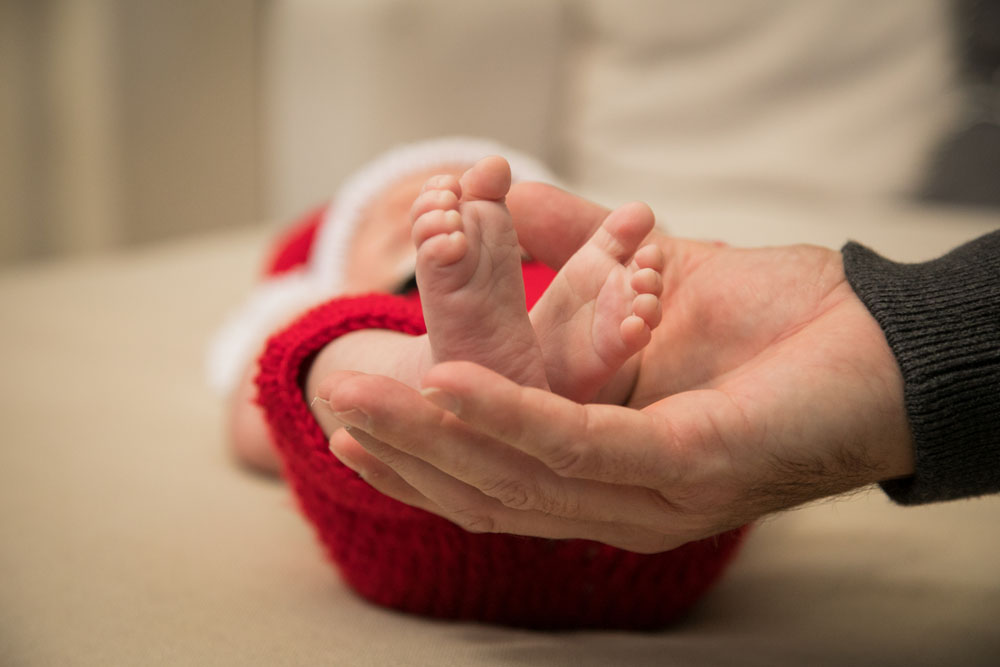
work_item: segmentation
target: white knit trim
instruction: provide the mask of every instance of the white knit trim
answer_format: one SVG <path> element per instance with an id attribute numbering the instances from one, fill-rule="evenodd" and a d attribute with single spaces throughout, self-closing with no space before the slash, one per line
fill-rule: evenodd
<path id="1" fill-rule="evenodd" d="M 513 182 L 537 180 L 553 183 L 554 177 L 546 167 L 532 157 L 493 141 L 466 137 L 452 137 L 425 141 L 401 146 L 386 152 L 356 172 L 342 184 L 325 216 L 313 246 L 309 269 L 331 284 L 341 284 L 351 238 L 365 208 L 386 188 L 410 174 L 446 166 L 470 166 L 479 160 L 490 155 L 502 155 L 510 163 Z"/>
<path id="2" fill-rule="evenodd" d="M 209 385 L 220 394 L 228 394 L 237 386 L 249 362 L 258 352 L 263 340 L 283 322 L 309 307 L 323 302 L 343 292 L 344 276 L 351 241 L 365 208 L 387 188 L 410 174 L 447 166 L 467 167 L 488 155 L 502 155 L 510 163 L 513 181 L 540 181 L 556 183 L 555 177 L 542 163 L 525 154 L 493 141 L 466 137 L 452 137 L 425 141 L 401 146 L 384 153 L 357 171 L 341 185 L 320 224 L 306 265 L 300 269 L 268 279 L 255 287 L 241 307 L 231 315 L 213 337 L 208 349 L 206 371 Z M 397 277 L 400 283 L 413 273 L 413 261 L 409 260 L 399 267 Z"/>
<path id="3" fill-rule="evenodd" d="M 233 313 L 217 331 L 210 342 L 206 360 L 206 373 L 209 386 L 221 395 L 231 393 L 240 381 L 248 363 L 256 355 L 266 336 L 284 321 L 309 307 L 336 295 L 336 290 L 324 290 L 305 271 L 295 270 L 267 280 L 256 287 L 238 310 Z"/>

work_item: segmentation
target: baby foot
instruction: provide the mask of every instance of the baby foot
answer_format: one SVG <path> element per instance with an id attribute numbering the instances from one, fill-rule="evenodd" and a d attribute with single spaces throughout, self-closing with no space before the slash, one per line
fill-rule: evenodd
<path id="1" fill-rule="evenodd" d="M 504 202 L 511 180 L 509 164 L 500 157 L 490 157 L 480 161 L 457 179 L 453 176 L 437 176 L 428 181 L 411 208 L 412 238 L 417 249 L 416 274 L 433 362 L 452 360 L 473 361 L 494 370 L 523 385 L 547 388 L 543 355 L 526 310 L 520 249 L 510 215 Z"/>
<path id="2" fill-rule="evenodd" d="M 663 262 L 662 251 L 655 245 L 639 246 L 655 225 L 652 211 L 643 204 L 630 204 L 613 211 L 588 241 L 569 259 L 531 311 L 530 317 L 543 352 L 547 375 L 552 391 L 579 402 L 592 401 L 600 395 L 600 401 L 622 403 L 630 393 L 638 368 L 637 353 L 650 341 L 652 329 L 660 323 Z"/>

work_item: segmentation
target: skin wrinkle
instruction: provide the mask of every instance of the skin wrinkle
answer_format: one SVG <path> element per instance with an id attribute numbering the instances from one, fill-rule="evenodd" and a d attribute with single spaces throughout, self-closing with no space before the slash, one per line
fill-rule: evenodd
<path id="1" fill-rule="evenodd" d="M 581 418 L 579 423 L 578 430 L 582 437 L 572 438 L 572 441 L 562 440 L 556 448 L 548 448 L 542 462 L 560 477 L 591 479 L 600 478 L 601 463 L 595 449 L 585 447 L 582 443 L 590 439 L 591 424 L 588 410 L 580 410 Z"/>
<path id="2" fill-rule="evenodd" d="M 474 485 L 479 488 L 487 495 L 498 499 L 505 505 L 518 509 L 540 511 L 547 514 L 553 514 L 573 518 L 579 516 L 580 512 L 579 496 L 563 489 L 559 478 L 553 478 L 554 486 L 538 486 L 532 489 L 510 489 L 508 480 L 488 481 Z M 463 476 L 460 470 L 453 470 L 452 474 L 461 480 Z"/>
<path id="3" fill-rule="evenodd" d="M 468 509 L 446 508 L 453 521 L 465 530 L 472 533 L 496 533 L 503 532 L 501 525 L 487 512 L 480 512 Z"/>
<path id="4" fill-rule="evenodd" d="M 351 435 L 362 447 L 384 464 L 391 467 L 413 493 L 407 494 L 406 499 L 412 502 L 416 499 L 419 506 L 428 511 L 445 511 L 460 518 L 455 522 L 469 525 L 472 532 L 492 532 L 483 528 L 484 524 L 491 525 L 493 520 L 477 507 L 485 497 L 474 488 L 464 484 L 458 487 L 461 492 L 456 496 L 454 484 L 450 485 L 452 492 L 440 494 L 434 499 L 414 490 L 410 481 L 414 474 L 421 476 L 418 469 L 422 467 L 433 468 L 429 464 L 408 454 L 384 445 L 363 431 L 356 430 Z M 479 499 L 479 503 L 462 502 L 462 499 L 470 496 Z"/>
<path id="5" fill-rule="evenodd" d="M 486 478 L 473 482 L 473 486 L 485 494 L 498 500 L 504 505 L 513 509 L 524 510 L 537 510 L 546 513 L 564 515 L 568 510 L 579 514 L 579 503 L 575 503 L 575 509 L 560 509 L 564 507 L 573 507 L 573 503 L 567 499 L 567 493 L 546 493 L 545 488 L 537 483 L 526 484 L 516 478 L 504 477 Z M 459 479 L 474 479 L 475 468 L 469 466 L 460 461 L 452 465 L 450 474 Z M 448 417 L 448 413 L 444 412 L 438 422 L 443 423 Z M 559 478 L 550 480 L 559 483 Z M 560 496 L 563 500 L 559 501 Z"/>
<path id="6" fill-rule="evenodd" d="M 537 506 L 541 504 L 538 500 L 543 494 L 539 493 L 539 484 L 533 479 L 517 479 L 502 474 L 482 477 L 473 485 L 485 495 L 497 500 L 505 506 L 517 510 L 541 509 Z M 455 471 L 454 476 L 460 480 L 464 478 Z"/>
<path id="7" fill-rule="evenodd" d="M 738 488 L 738 484 L 730 484 L 722 485 L 718 484 L 720 473 L 727 478 L 738 475 L 732 463 L 735 459 L 732 453 L 732 448 L 724 437 L 725 429 L 720 426 L 717 416 L 710 412 L 707 416 L 713 435 L 709 437 L 699 429 L 696 438 L 698 444 L 687 448 L 686 454 L 689 460 L 693 452 L 697 452 L 697 463 L 688 466 L 693 472 L 683 479 L 670 490 L 674 498 L 673 504 L 687 514 L 693 516 L 705 515 L 705 507 L 716 507 L 721 502 L 730 502 L 727 497 L 732 495 L 731 489 Z M 715 392 L 727 399 L 741 415 L 742 410 L 731 397 L 723 392 Z M 718 451 L 720 445 L 723 451 L 706 458 L 705 453 Z"/>
<path id="8" fill-rule="evenodd" d="M 566 518 L 571 527 L 562 526 L 559 537 L 564 538 L 574 538 L 592 535 L 594 530 L 598 528 L 608 544 L 618 544 L 624 548 L 632 548 L 637 551 L 652 553 L 677 544 L 676 540 L 664 547 L 663 536 L 640 527 L 624 525 L 616 522 L 585 520 Z M 523 532 L 523 525 L 518 521 L 512 522 L 508 520 L 511 516 L 521 519 L 528 517 L 530 523 L 534 523 L 540 515 L 545 520 L 551 519 L 551 514 L 537 509 L 512 510 L 499 504 L 496 499 L 472 490 L 485 504 L 481 511 L 475 508 L 479 505 L 461 505 L 461 509 L 449 510 L 445 504 L 440 508 L 449 512 L 453 511 L 461 515 L 460 526 L 473 525 L 475 532 Z M 640 539 L 650 547 L 634 549 L 633 545 Z M 482 526 L 489 526 L 488 530 Z"/>
<path id="9" fill-rule="evenodd" d="M 762 443 L 766 441 L 770 426 L 765 418 L 758 431 L 752 428 L 753 423 L 744 405 L 730 393 L 722 392 L 729 402 L 742 425 L 740 432 L 745 438 L 756 432 L 757 436 L 750 446 L 755 449 L 762 449 Z M 738 460 L 734 453 L 734 449 L 730 439 L 725 437 L 726 430 L 722 429 L 714 415 L 710 415 L 710 420 L 715 431 L 716 440 L 722 446 L 726 463 L 725 466 L 732 475 L 734 471 L 734 461 Z M 743 400 L 750 400 L 747 396 Z"/>
<path id="10" fill-rule="evenodd" d="M 501 434 L 499 439 L 505 442 L 514 442 L 516 447 L 520 443 L 526 441 L 526 433 L 524 420 L 520 418 L 508 422 L 514 430 L 510 432 L 505 431 Z M 525 393 L 519 392 L 517 395 L 517 415 L 525 414 Z M 479 410 L 483 409 L 483 405 L 476 405 Z"/>

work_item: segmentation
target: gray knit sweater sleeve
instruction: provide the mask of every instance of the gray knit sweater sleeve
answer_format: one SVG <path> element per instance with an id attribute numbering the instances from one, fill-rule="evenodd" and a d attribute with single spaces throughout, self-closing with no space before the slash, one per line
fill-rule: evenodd
<path id="1" fill-rule="evenodd" d="M 915 475 L 882 483 L 883 490 L 898 504 L 917 504 L 1000 492 L 1000 230 L 965 244 L 937 260 L 916 264 L 894 263 L 851 241 L 841 250 L 849 283 L 882 328 L 904 376 L 905 407 L 915 442 Z"/>

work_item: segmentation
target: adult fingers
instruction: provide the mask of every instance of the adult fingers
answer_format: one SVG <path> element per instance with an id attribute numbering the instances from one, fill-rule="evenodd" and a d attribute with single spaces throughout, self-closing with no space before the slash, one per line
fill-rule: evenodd
<path id="1" fill-rule="evenodd" d="M 628 484 L 624 479 L 615 484 L 562 476 L 532 456 L 472 430 L 457 418 L 426 401 L 412 389 L 387 378 L 346 373 L 329 397 L 333 409 L 361 411 L 346 417 L 371 438 L 360 434 L 358 441 L 418 490 L 451 514 L 482 516 L 484 509 L 479 498 L 470 496 L 469 489 L 500 502 L 506 508 L 579 522 L 593 522 L 632 526 L 662 533 L 672 533 L 677 527 L 670 504 L 657 490 Z"/>
<path id="2" fill-rule="evenodd" d="M 646 503 L 630 502 L 632 509 L 652 513 L 648 516 L 631 518 L 631 522 L 663 532 L 696 532 L 740 509 L 731 505 L 745 485 L 759 480 L 741 479 L 736 471 L 748 451 L 759 451 L 760 425 L 749 425 L 741 404 L 725 391 L 713 389 L 692 390 L 663 398 L 641 410 L 605 405 L 580 405 L 551 393 L 517 385 L 489 370 L 467 362 L 450 362 L 434 367 L 424 376 L 425 396 L 452 411 L 471 428 L 535 458 L 561 477 L 643 489 L 651 494 Z M 623 493 L 618 500 L 636 500 Z"/>
<path id="3" fill-rule="evenodd" d="M 555 269 L 561 268 L 573 253 L 581 247 L 610 213 L 609 209 L 551 185 L 535 182 L 523 182 L 512 186 L 506 200 L 521 244 L 534 258 Z"/>
<path id="4" fill-rule="evenodd" d="M 442 513 L 439 507 L 409 484 L 391 467 L 366 450 L 358 441 L 356 437 L 357 433 L 344 428 L 339 428 L 332 433 L 329 440 L 331 453 L 345 465 L 359 475 L 363 480 L 382 493 L 406 504 L 437 514 Z"/>
<path id="5" fill-rule="evenodd" d="M 646 529 L 627 523 L 620 523 L 569 519 L 537 511 L 513 509 L 440 471 L 421 460 L 402 452 L 358 429 L 351 429 L 348 436 L 374 455 L 375 462 L 354 459 L 350 465 L 358 465 L 361 476 L 377 490 L 400 501 L 440 516 L 471 532 L 507 533 L 553 539 L 588 539 L 642 553 L 653 553 L 668 550 L 700 535 L 694 534 L 683 536 L 679 532 L 663 533 Z M 335 445 L 340 450 L 342 442 Z"/>
<path id="6" fill-rule="evenodd" d="M 472 428 L 538 460 L 560 477 L 592 480 L 653 489 L 666 489 L 684 480 L 686 459 L 679 447 L 669 419 L 658 419 L 640 411 L 609 405 L 581 405 L 551 393 L 520 386 L 489 370 L 469 362 L 450 362 L 433 367 L 423 379 L 427 398 L 450 410 Z"/>

